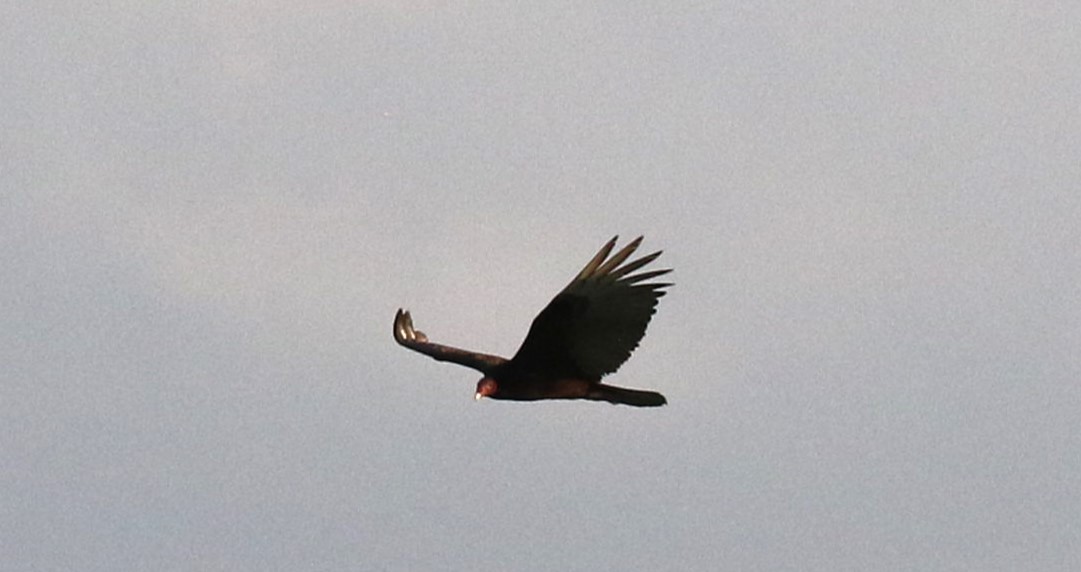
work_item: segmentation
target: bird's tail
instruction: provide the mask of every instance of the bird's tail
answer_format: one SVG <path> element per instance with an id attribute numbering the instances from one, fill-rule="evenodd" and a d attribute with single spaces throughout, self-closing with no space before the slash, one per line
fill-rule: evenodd
<path id="1" fill-rule="evenodd" d="M 635 390 L 600 384 L 596 384 L 585 398 L 593 400 L 606 401 L 615 404 L 624 404 L 639 407 L 652 407 L 666 405 L 666 399 L 662 394 L 651 391 Z"/>

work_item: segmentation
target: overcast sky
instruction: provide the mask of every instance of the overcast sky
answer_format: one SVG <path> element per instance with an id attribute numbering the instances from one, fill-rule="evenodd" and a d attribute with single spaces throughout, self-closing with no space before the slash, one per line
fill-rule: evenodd
<path id="1" fill-rule="evenodd" d="M 325 2 L 9 2 L 0 9 L 0 464 L 0 548 L 5 570 L 920 570 L 1078 570 L 1081 560 L 1081 6 L 1074 2 L 749 2 L 745 3 Z M 643 235 L 675 280 L 638 351 L 610 382 L 664 392 L 668 407 L 641 409 L 589 402 L 473 402 L 475 371 L 427 359 L 392 343 L 393 312 L 406 306 L 431 339 L 491 353 L 512 355 L 533 317 L 608 238 Z"/>

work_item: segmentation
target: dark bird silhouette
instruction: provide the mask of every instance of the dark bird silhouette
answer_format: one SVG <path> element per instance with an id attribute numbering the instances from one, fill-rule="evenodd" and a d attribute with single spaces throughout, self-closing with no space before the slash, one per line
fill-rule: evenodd
<path id="1" fill-rule="evenodd" d="M 599 382 L 602 377 L 616 371 L 628 358 L 643 337 L 659 299 L 672 284 L 647 281 L 672 271 L 668 269 L 646 271 L 632 274 L 661 256 L 659 251 L 623 264 L 640 245 L 643 237 L 635 239 L 609 258 L 618 236 L 606 244 L 579 273 L 535 318 L 525 339 L 515 355 L 510 360 L 497 356 L 464 350 L 431 342 L 423 333 L 415 329 L 409 312 L 399 309 L 394 322 L 394 337 L 400 345 L 442 361 L 450 361 L 479 371 L 485 375 L 477 384 L 475 397 L 526 401 L 548 399 L 585 399 L 644 407 L 665 405 L 666 400 L 661 393 L 610 386 Z"/>

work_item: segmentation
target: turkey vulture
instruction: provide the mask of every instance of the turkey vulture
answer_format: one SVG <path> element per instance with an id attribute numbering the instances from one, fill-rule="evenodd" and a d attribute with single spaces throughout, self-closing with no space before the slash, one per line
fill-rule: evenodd
<path id="1" fill-rule="evenodd" d="M 477 384 L 475 399 L 486 397 L 505 400 L 584 399 L 644 407 L 665 405 L 666 399 L 660 393 L 616 387 L 600 383 L 601 376 L 614 372 L 627 360 L 642 338 L 659 299 L 672 284 L 646 281 L 668 273 L 671 269 L 655 270 L 631 274 L 658 258 L 660 251 L 623 264 L 641 244 L 642 237 L 635 239 L 609 258 L 618 236 L 606 243 L 573 280 L 536 316 L 522 345 L 511 359 L 464 350 L 431 342 L 423 333 L 415 329 L 409 312 L 398 309 L 394 324 L 394 336 L 398 344 L 441 361 L 450 361 L 479 371 L 485 375 Z"/>

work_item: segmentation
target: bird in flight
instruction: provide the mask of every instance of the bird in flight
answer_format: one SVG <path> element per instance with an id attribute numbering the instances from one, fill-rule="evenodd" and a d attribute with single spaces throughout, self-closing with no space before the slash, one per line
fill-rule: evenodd
<path id="1" fill-rule="evenodd" d="M 659 257 L 660 251 L 626 262 L 643 241 L 640 236 L 609 257 L 619 237 L 613 237 L 578 274 L 534 319 L 525 340 L 511 359 L 461 349 L 431 342 L 424 333 L 415 329 L 409 312 L 399 309 L 394 320 L 394 337 L 398 344 L 436 359 L 469 367 L 484 374 L 476 388 L 475 398 L 528 401 L 548 399 L 584 399 L 643 407 L 666 405 L 666 398 L 658 392 L 623 388 L 600 383 L 602 377 L 616 371 L 628 358 L 643 337 L 658 302 L 672 284 L 649 281 L 672 271 L 665 269 L 634 273 Z"/>

